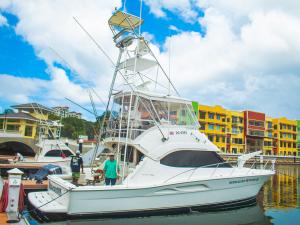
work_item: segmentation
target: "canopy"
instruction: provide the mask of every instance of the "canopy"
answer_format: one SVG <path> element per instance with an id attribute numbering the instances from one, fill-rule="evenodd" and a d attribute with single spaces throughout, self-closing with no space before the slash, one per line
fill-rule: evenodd
<path id="1" fill-rule="evenodd" d="M 144 22 L 140 18 L 135 16 L 121 11 L 117 11 L 111 16 L 108 22 L 110 26 L 118 26 L 122 28 L 130 29 L 134 28 L 133 29 L 141 25 Z"/>

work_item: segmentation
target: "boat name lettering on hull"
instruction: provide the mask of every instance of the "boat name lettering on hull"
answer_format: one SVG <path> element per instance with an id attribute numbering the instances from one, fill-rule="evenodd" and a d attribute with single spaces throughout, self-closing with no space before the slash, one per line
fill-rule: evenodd
<path id="1" fill-rule="evenodd" d="M 187 131 L 170 131 L 169 134 L 172 135 L 186 135 L 187 133 Z"/>
<path id="2" fill-rule="evenodd" d="M 54 186 L 50 181 L 49 185 L 49 189 L 56 193 L 56 194 L 61 195 L 62 194 L 62 190 L 58 187 Z"/>
<path id="3" fill-rule="evenodd" d="M 248 178 L 250 179 L 245 179 L 237 180 L 229 181 L 229 184 L 236 184 L 250 182 L 255 182 L 259 180 L 259 178 Z"/>

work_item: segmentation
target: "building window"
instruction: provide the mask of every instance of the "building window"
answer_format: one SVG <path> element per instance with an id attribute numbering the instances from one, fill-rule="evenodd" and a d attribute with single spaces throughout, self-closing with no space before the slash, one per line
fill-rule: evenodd
<path id="1" fill-rule="evenodd" d="M 214 119 L 214 114 L 212 113 L 208 113 L 208 118 L 210 119 Z"/>
<path id="2" fill-rule="evenodd" d="M 290 134 L 287 134 L 288 138 L 292 138 L 292 134 L 288 133 Z"/>
<path id="3" fill-rule="evenodd" d="M 238 128 L 236 127 L 232 127 L 232 133 L 234 134 L 238 134 L 239 132 L 238 133 Z"/>
<path id="4" fill-rule="evenodd" d="M 232 153 L 236 154 L 237 152 L 237 148 L 232 148 Z"/>
<path id="5" fill-rule="evenodd" d="M 267 132 L 267 137 L 272 138 L 272 132 Z"/>
<path id="6" fill-rule="evenodd" d="M 205 119 L 206 113 L 207 112 L 199 111 L 199 115 L 200 119 Z"/>
<path id="7" fill-rule="evenodd" d="M 264 127 L 264 122 L 263 121 L 249 120 L 249 125 L 252 126 L 260 127 Z"/>
<path id="8" fill-rule="evenodd" d="M 238 123 L 238 117 L 234 116 L 232 116 L 232 123 Z"/>
<path id="9" fill-rule="evenodd" d="M 218 136 L 216 136 L 216 142 L 220 142 L 220 137 Z"/>
<path id="10" fill-rule="evenodd" d="M 222 137 L 222 142 L 225 143 L 225 137 Z"/>
<path id="11" fill-rule="evenodd" d="M 297 130 L 295 125 L 294 127 L 293 125 L 293 131 L 296 131 Z M 298 130 L 299 131 L 300 131 L 299 127 Z"/>
<path id="12" fill-rule="evenodd" d="M 272 129 L 272 122 L 267 122 L 267 127 L 268 129 Z"/>
<path id="13" fill-rule="evenodd" d="M 216 114 L 216 119 L 218 120 L 222 119 L 221 118 L 220 114 Z"/>
<path id="14" fill-rule="evenodd" d="M 205 123 L 200 122 L 200 130 L 205 130 Z"/>
<path id="15" fill-rule="evenodd" d="M 242 133 L 243 133 L 243 127 L 239 127 L 239 132 Z"/>
<path id="16" fill-rule="evenodd" d="M 25 129 L 25 136 L 31 137 L 32 135 L 32 129 L 33 131 L 32 126 L 26 126 Z"/>
<path id="17" fill-rule="evenodd" d="M 216 130 L 221 130 L 221 126 L 220 125 L 216 125 Z"/>
<path id="18" fill-rule="evenodd" d="M 212 142 L 214 141 L 214 136 L 212 135 L 208 135 L 208 139 Z"/>
<path id="19" fill-rule="evenodd" d="M 9 131 L 14 131 L 19 132 L 20 125 L 17 125 L 7 124 L 6 130 Z"/>
<path id="20" fill-rule="evenodd" d="M 253 130 L 249 130 L 249 135 L 251 136 L 255 136 L 264 137 L 264 131 Z"/>
<path id="21" fill-rule="evenodd" d="M 212 124 L 208 124 L 208 130 L 214 130 L 214 125 Z"/>

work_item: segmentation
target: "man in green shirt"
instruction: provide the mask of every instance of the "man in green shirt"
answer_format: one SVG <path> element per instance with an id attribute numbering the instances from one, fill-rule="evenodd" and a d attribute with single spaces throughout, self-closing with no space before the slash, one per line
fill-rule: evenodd
<path id="1" fill-rule="evenodd" d="M 120 173 L 120 168 L 117 162 L 114 158 L 114 154 L 112 153 L 110 153 L 109 156 L 109 160 L 106 161 L 104 167 L 103 171 L 105 175 L 105 181 L 106 185 L 112 185 L 112 186 L 116 184 L 116 181 L 118 177 L 119 171 Z"/>

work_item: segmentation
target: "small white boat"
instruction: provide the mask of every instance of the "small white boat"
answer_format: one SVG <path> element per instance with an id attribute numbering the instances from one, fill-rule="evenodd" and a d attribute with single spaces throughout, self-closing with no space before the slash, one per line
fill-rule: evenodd
<path id="1" fill-rule="evenodd" d="M 73 151 L 67 146 L 58 139 L 41 139 L 39 143 L 37 145 L 39 150 L 33 158 L 29 157 L 24 157 L 24 159 L 20 161 L 8 160 L 9 164 L 16 168 L 37 167 L 41 167 L 48 164 L 54 164 L 62 167 L 63 171 L 63 173 L 70 173 L 70 168 L 69 170 L 70 164 L 71 156 L 74 155 Z M 6 166 L 9 167 L 9 165 Z"/>
<path id="2" fill-rule="evenodd" d="M 143 37 L 137 34 L 139 26 L 144 22 L 139 18 L 121 11 L 116 11 L 108 21 L 114 35 L 114 40 L 120 52 L 110 91 L 109 99 L 112 99 L 112 106 L 110 118 L 103 143 L 104 147 L 117 154 L 118 161 L 122 166 L 122 178 L 116 186 L 93 185 L 74 186 L 66 176 L 49 176 L 49 191 L 29 193 L 28 198 L 31 206 L 49 218 L 57 219 L 59 215 L 66 217 L 92 216 L 96 215 L 105 216 L 143 213 L 150 214 L 157 212 L 184 210 L 192 208 L 224 207 L 230 205 L 253 201 L 264 183 L 273 175 L 274 171 L 262 169 L 243 168 L 244 160 L 237 166 L 232 166 L 223 160 L 218 154 L 219 149 L 209 141 L 207 137 L 199 131 L 199 125 L 189 100 L 177 96 L 173 96 L 173 92 L 177 93 L 175 88 L 171 91 L 172 84 Z M 167 93 L 160 94 L 159 87 L 167 87 Z M 117 84 L 117 73 L 124 82 Z M 157 79 L 163 77 L 165 82 L 158 83 Z M 117 90 L 117 86 L 122 88 Z"/>

